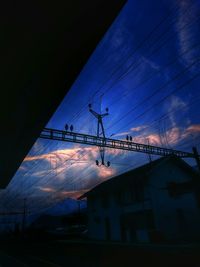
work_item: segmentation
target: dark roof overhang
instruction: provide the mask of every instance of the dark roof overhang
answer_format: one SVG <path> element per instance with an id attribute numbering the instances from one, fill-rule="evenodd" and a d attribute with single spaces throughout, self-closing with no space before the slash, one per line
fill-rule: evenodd
<path id="1" fill-rule="evenodd" d="M 104 34 L 126 1 L 124 0 L 90 0 L 32 1 L 23 0 L 18 2 L 3 1 L 1 5 L 1 53 L 1 72 L 2 82 L 0 92 L 1 144 L 0 165 L 0 187 L 3 188 L 8 184 L 28 152 L 64 97 L 89 57 Z"/>

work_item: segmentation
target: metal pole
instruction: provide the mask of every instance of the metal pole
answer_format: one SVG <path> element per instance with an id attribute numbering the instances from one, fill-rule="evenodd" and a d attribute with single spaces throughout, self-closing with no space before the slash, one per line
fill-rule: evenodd
<path id="1" fill-rule="evenodd" d="M 194 156 L 194 157 L 196 161 L 199 172 L 200 170 L 200 156 L 199 155 L 196 147 L 194 147 L 192 148 Z"/>
<path id="2" fill-rule="evenodd" d="M 26 220 L 26 198 L 24 198 L 24 203 L 23 212 L 22 225 L 22 232 L 24 233 L 25 232 Z"/>
<path id="3" fill-rule="evenodd" d="M 100 112 L 100 114 L 95 111 L 90 107 L 92 107 L 90 103 L 89 105 L 89 110 L 97 119 L 97 138 L 102 137 L 101 135 L 103 135 L 103 141 L 101 146 L 99 146 L 99 150 L 101 159 L 101 165 L 104 165 L 105 166 L 104 158 L 105 156 L 105 151 L 104 142 L 106 138 L 105 136 L 105 132 L 103 124 L 103 120 L 102 120 L 105 116 L 109 115 L 108 112 L 108 108 L 106 108 L 106 113 L 102 114 Z M 96 161 L 98 166 L 99 166 L 98 161 Z M 108 167 L 111 165 L 109 164 L 107 167 Z M 101 129 L 101 134 L 100 131 L 100 127 Z"/>

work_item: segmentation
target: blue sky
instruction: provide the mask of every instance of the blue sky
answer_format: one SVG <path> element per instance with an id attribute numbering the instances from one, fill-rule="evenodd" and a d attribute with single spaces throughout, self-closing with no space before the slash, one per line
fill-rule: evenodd
<path id="1" fill-rule="evenodd" d="M 63 129 L 65 124 L 73 124 L 75 132 L 95 134 L 97 122 L 88 110 L 88 104 L 92 103 L 94 109 L 99 112 L 104 111 L 108 106 L 110 115 L 105 118 L 104 123 L 107 137 L 124 139 L 127 134 L 132 136 L 135 142 L 146 143 L 188 151 L 195 145 L 200 149 L 200 112 L 199 108 L 200 100 L 200 91 L 199 87 L 200 77 L 199 69 L 200 65 L 200 1 L 196 0 L 151 0 L 129 0 L 95 50 L 77 78 L 72 87 L 47 125 L 52 128 Z M 34 212 L 41 208 L 47 207 L 67 197 L 76 197 L 101 182 L 124 171 L 146 163 L 148 159 L 148 155 L 106 149 L 106 159 L 112 163 L 110 168 L 95 166 L 95 160 L 99 158 L 98 148 L 38 139 L 13 178 L 7 189 L 0 193 L 5 196 L 3 202 L 4 208 L 16 209 L 16 205 L 22 207 L 24 197 L 27 198 L 29 209 Z"/>

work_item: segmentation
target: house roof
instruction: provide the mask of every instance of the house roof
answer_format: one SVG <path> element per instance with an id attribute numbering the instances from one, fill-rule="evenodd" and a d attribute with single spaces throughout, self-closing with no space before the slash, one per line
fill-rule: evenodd
<path id="1" fill-rule="evenodd" d="M 1 79 L 0 102 L 1 133 L 0 178 L 0 187 L 4 189 L 7 185 L 45 126 L 65 96 L 91 54 L 127 0 L 83 0 L 76 1 L 72 0 L 48 1 L 31 1 L 23 0 L 21 1 L 2 1 L 1 6 L 1 32 L 2 36 L 1 41 Z"/>
<path id="2" fill-rule="evenodd" d="M 90 195 L 103 194 L 107 192 L 116 191 L 123 188 L 133 184 L 136 183 L 140 182 L 145 183 L 148 179 L 148 174 L 154 169 L 161 164 L 165 163 L 169 161 L 185 170 L 187 172 L 194 177 L 198 177 L 200 180 L 199 173 L 196 171 L 182 159 L 175 156 L 170 156 L 168 157 L 163 157 L 151 162 L 134 169 L 114 177 L 98 185 L 80 197 L 80 199 L 87 197 Z"/>

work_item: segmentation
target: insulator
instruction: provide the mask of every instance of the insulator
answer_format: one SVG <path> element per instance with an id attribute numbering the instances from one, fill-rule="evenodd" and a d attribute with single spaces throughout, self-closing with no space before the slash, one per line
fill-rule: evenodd
<path id="1" fill-rule="evenodd" d="M 96 160 L 96 165 L 99 166 L 99 162 L 100 161 Z"/>
<path id="2" fill-rule="evenodd" d="M 68 131 L 68 124 L 65 125 L 65 130 Z"/>
<path id="3" fill-rule="evenodd" d="M 92 105 L 90 104 L 88 106 L 91 110 Z"/>
<path id="4" fill-rule="evenodd" d="M 73 125 L 70 126 L 70 131 L 73 131 Z"/>
<path id="5" fill-rule="evenodd" d="M 127 134 L 126 138 L 127 142 L 129 140 L 129 136 Z"/>
<path id="6" fill-rule="evenodd" d="M 108 161 L 107 164 L 108 168 L 110 165 L 110 161 Z"/>
<path id="7" fill-rule="evenodd" d="M 130 136 L 130 141 L 132 141 L 132 136 Z"/>
<path id="8" fill-rule="evenodd" d="M 110 111 L 108 110 L 110 109 L 106 108 L 106 112 Z"/>

